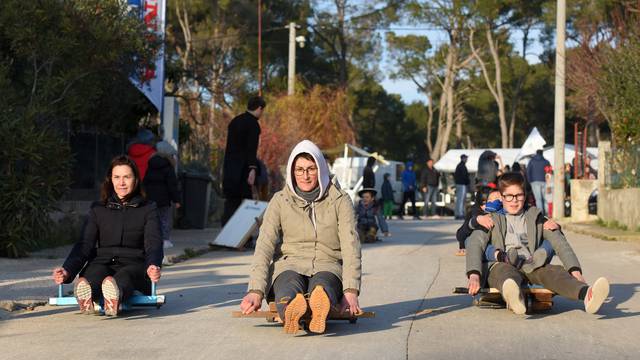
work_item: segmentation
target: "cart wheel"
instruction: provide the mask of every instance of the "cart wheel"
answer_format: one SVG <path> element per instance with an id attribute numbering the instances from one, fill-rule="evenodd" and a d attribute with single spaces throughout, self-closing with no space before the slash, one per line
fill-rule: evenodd
<path id="1" fill-rule="evenodd" d="M 276 322 L 275 318 L 271 317 L 270 317 L 266 319 L 268 323 L 274 323 Z"/>
<path id="2" fill-rule="evenodd" d="M 349 323 L 352 324 L 356 324 L 357 322 L 357 318 L 351 318 L 350 320 L 349 318 Z"/>

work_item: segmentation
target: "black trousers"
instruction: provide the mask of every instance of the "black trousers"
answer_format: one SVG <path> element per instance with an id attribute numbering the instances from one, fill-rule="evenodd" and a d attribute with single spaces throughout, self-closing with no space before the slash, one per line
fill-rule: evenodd
<path id="1" fill-rule="evenodd" d="M 112 257 L 104 257 L 98 256 L 90 262 L 80 274 L 80 277 L 84 277 L 89 283 L 92 289 L 92 298 L 97 302 L 102 299 L 101 283 L 108 276 L 113 276 L 117 284 L 120 291 L 122 301 L 128 299 L 136 289 L 146 295 L 151 295 L 151 284 L 150 280 L 146 274 L 146 270 L 144 260 L 125 258 L 116 256 Z"/>
<path id="2" fill-rule="evenodd" d="M 404 217 L 405 213 L 405 202 L 410 201 L 412 205 L 412 214 L 415 218 L 416 217 L 418 216 L 415 204 L 415 191 L 405 191 L 403 194 L 403 200 L 401 208 L 401 213 Z"/>
<path id="3" fill-rule="evenodd" d="M 310 277 L 299 274 L 294 271 L 285 271 L 276 278 L 273 284 L 273 290 L 275 297 L 276 307 L 281 319 L 284 319 L 284 314 L 285 306 L 298 294 L 309 294 L 317 285 L 322 285 L 329 298 L 332 306 L 337 306 L 342 297 L 342 282 L 337 276 L 329 272 L 320 272 Z"/>

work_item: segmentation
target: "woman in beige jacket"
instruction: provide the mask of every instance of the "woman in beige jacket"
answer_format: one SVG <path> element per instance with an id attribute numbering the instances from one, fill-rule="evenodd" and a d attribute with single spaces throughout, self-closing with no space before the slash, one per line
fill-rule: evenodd
<path id="1" fill-rule="evenodd" d="M 263 298 L 271 292 L 275 298 L 279 315 L 284 321 L 285 332 L 294 334 L 298 330 L 300 318 L 310 309 L 311 313 L 310 332 L 323 333 L 330 308 L 340 306 L 339 310 L 353 314 L 361 312 L 358 301 L 361 276 L 361 250 L 356 228 L 353 206 L 350 197 L 331 180 L 327 164 L 319 148 L 312 141 L 304 140 L 295 146 L 288 160 L 286 187 L 274 195 L 267 208 L 256 245 L 247 294 L 242 300 L 241 309 L 245 315 L 260 309 Z"/>

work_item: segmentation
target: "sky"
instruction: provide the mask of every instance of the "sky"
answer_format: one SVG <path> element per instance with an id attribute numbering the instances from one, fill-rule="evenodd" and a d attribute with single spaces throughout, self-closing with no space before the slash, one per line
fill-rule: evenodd
<path id="1" fill-rule="evenodd" d="M 381 84 L 389 94 L 399 94 L 404 102 L 408 104 L 415 101 L 419 101 L 426 102 L 426 95 L 419 93 L 415 84 L 409 80 L 392 80 L 387 75 Z M 419 35 L 427 35 L 434 48 L 446 41 L 445 34 L 440 31 L 430 30 L 404 30 L 407 28 L 402 28 L 402 30 L 393 30 L 399 36 L 412 34 Z M 533 41 L 527 51 L 527 58 L 528 62 L 533 64 L 539 62 L 539 56 L 543 51 L 542 45 L 537 41 Z M 383 55 L 381 67 L 382 73 L 389 73 L 393 67 L 390 63 L 386 55 L 386 45 L 383 40 Z M 515 31 L 511 38 L 511 42 L 516 44 L 516 50 L 521 53 L 523 48 L 520 46 L 522 39 L 522 34 Z M 537 40 L 540 31 L 534 30 L 530 36 L 531 40 Z M 382 36 L 384 40 L 384 34 Z"/>

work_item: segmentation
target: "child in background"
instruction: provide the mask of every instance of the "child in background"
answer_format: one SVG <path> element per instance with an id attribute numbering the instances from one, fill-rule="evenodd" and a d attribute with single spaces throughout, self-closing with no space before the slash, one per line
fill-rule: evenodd
<path id="1" fill-rule="evenodd" d="M 384 179 L 381 190 L 382 194 L 383 209 L 383 213 L 385 220 L 390 220 L 393 214 L 394 198 L 393 194 L 394 192 L 391 185 L 390 180 L 390 176 L 389 172 L 384 174 Z"/>
<path id="2" fill-rule="evenodd" d="M 390 236 L 387 224 L 375 199 L 377 193 L 375 189 L 365 188 L 358 193 L 361 198 L 356 207 L 357 228 L 361 242 L 370 243 L 378 241 L 377 234 L 378 229 L 382 230 L 385 237 Z"/>

